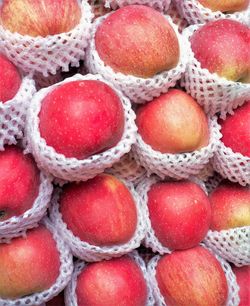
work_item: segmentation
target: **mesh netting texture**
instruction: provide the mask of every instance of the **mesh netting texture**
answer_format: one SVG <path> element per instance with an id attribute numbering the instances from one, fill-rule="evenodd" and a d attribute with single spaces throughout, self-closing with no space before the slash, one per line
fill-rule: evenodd
<path id="1" fill-rule="evenodd" d="M 214 169 L 223 177 L 228 179 L 233 182 L 236 182 L 244 186 L 250 183 L 250 157 L 244 156 L 240 153 L 233 152 L 231 148 L 225 146 L 223 142 L 220 141 L 216 152 L 212 160 L 212 164 Z"/>
<path id="2" fill-rule="evenodd" d="M 26 120 L 26 115 L 28 107 L 31 102 L 32 98 L 36 91 L 34 81 L 28 76 L 23 77 L 21 85 L 16 95 L 10 100 L 4 103 L 0 102 L 0 150 L 4 150 L 4 145 L 9 145 L 17 143 L 17 139 L 23 138 L 23 131 L 25 126 Z"/>
<path id="3" fill-rule="evenodd" d="M 210 9 L 205 7 L 196 0 L 174 0 L 176 4 L 181 15 L 187 20 L 189 24 L 202 24 L 214 20 L 229 18 L 249 25 L 250 23 L 250 3 L 246 10 L 229 14 L 223 13 L 219 11 L 214 12 Z"/>
<path id="4" fill-rule="evenodd" d="M 36 226 L 41 219 L 45 216 L 51 198 L 53 187 L 51 182 L 52 178 L 48 176 L 41 172 L 40 175 L 40 180 L 39 193 L 32 207 L 21 215 L 12 217 L 5 221 L 0 222 L 0 242 L 2 242 L 2 239 L 16 237 L 22 235 L 23 232 Z"/>
<path id="5" fill-rule="evenodd" d="M 85 266 L 85 263 L 80 260 L 76 262 L 74 269 L 73 275 L 71 281 L 68 285 L 65 291 L 65 305 L 68 306 L 78 306 L 76 292 L 77 278 L 80 273 Z M 145 263 L 142 258 L 138 255 L 138 252 L 134 251 L 128 254 L 128 256 L 134 260 L 138 265 L 141 269 L 142 271 L 147 284 L 148 293 L 148 297 L 147 304 L 144 306 L 153 306 L 154 304 L 154 299 L 153 294 L 151 288 L 149 284 L 149 279 Z"/>
<path id="6" fill-rule="evenodd" d="M 98 73 L 104 77 L 104 78 L 112 83 L 119 89 L 134 103 L 143 103 L 147 101 L 151 101 L 153 98 L 158 96 L 162 93 L 167 92 L 170 87 L 174 87 L 177 81 L 180 79 L 186 68 L 187 63 L 189 59 L 188 46 L 186 39 L 182 37 L 178 31 L 178 27 L 174 24 L 169 16 L 166 16 L 166 18 L 174 29 L 178 39 L 180 47 L 180 57 L 179 62 L 176 67 L 168 71 L 163 72 L 154 76 L 154 77 L 145 79 L 130 75 L 126 75 L 119 72 L 114 72 L 112 68 L 108 66 L 106 66 L 97 53 L 95 46 L 95 33 L 98 27 L 104 19 L 106 19 L 112 12 L 96 19 L 91 30 L 91 36 L 90 43 L 86 51 L 86 59 L 85 64 L 89 72 L 94 73 Z"/>
<path id="7" fill-rule="evenodd" d="M 109 259 L 113 257 L 119 257 L 125 254 L 130 252 L 139 247 L 142 241 L 146 234 L 146 228 L 144 220 L 145 218 L 145 213 L 140 201 L 140 197 L 136 192 L 132 184 L 127 182 L 123 181 L 124 183 L 129 189 L 134 199 L 136 207 L 137 213 L 137 226 L 133 237 L 126 243 L 118 245 L 110 246 L 103 246 L 103 247 L 92 245 L 86 242 L 82 241 L 69 230 L 66 225 L 63 221 L 62 216 L 59 210 L 59 205 L 60 189 L 56 190 L 56 191 L 52 200 L 52 204 L 50 208 L 50 215 L 52 220 L 61 236 L 70 247 L 73 255 L 81 259 L 89 262 L 98 261 L 105 259 Z"/>
<path id="8" fill-rule="evenodd" d="M 48 289 L 39 293 L 35 293 L 25 297 L 18 299 L 11 300 L 7 299 L 0 299 L 0 306 L 34 306 L 39 305 L 51 299 L 55 296 L 59 294 L 67 285 L 71 279 L 73 271 L 73 258 L 71 253 L 68 247 L 62 239 L 59 233 L 57 232 L 49 219 L 44 219 L 43 222 L 46 226 L 53 234 L 53 238 L 55 239 L 60 256 L 60 262 L 61 264 L 60 269 L 60 273 L 55 283 Z"/>
<path id="9" fill-rule="evenodd" d="M 89 38 L 91 23 L 93 16 L 90 6 L 86 0 L 82 0 L 81 7 L 82 16 L 79 23 L 75 28 L 68 32 L 55 35 L 33 37 L 26 35 L 21 35 L 17 33 L 12 33 L 4 28 L 0 24 L 0 38 L 2 41 L 2 47 L 7 56 L 14 64 L 25 72 L 30 73 L 38 72 L 46 76 L 50 74 L 55 74 L 60 67 L 64 71 L 68 71 L 70 63 L 73 66 L 78 66 L 80 60 L 84 58 L 85 51 L 84 50 L 87 46 Z"/>
<path id="10" fill-rule="evenodd" d="M 118 163 L 114 164 L 112 168 L 105 170 L 105 172 L 110 173 L 119 178 L 134 184 L 135 185 L 137 185 L 143 178 L 146 174 L 146 170 L 139 164 L 136 162 L 131 151 L 129 153 L 124 155 L 120 160 Z"/>
<path id="11" fill-rule="evenodd" d="M 196 60 L 189 41 L 188 45 L 190 57 L 186 70 L 182 79 L 181 84 L 192 97 L 202 106 L 206 113 L 212 116 L 219 112 L 221 117 L 224 119 L 227 113 L 232 114 L 234 109 L 242 105 L 246 101 L 250 99 L 250 84 L 230 81 L 224 78 L 219 76 L 215 73 L 211 73 L 206 69 L 201 67 L 200 63 Z M 193 25 L 195 26 L 190 26 L 183 31 L 183 36 L 189 39 L 197 29 L 198 29 L 203 25 Z"/>
<path id="12" fill-rule="evenodd" d="M 144 208 L 145 212 L 145 220 L 144 220 L 146 225 L 147 231 L 146 235 L 143 241 L 143 243 L 146 247 L 151 249 L 155 253 L 159 253 L 162 255 L 168 253 L 169 255 L 172 251 L 161 243 L 156 236 L 151 224 L 148 207 L 148 191 L 150 190 L 151 186 L 157 183 L 162 181 L 159 177 L 155 176 L 150 176 L 152 177 L 146 177 L 140 182 L 136 188 L 138 195 L 140 195 L 141 199 L 141 204 Z M 203 190 L 205 192 L 207 192 L 204 183 L 195 177 L 190 177 L 190 181 L 194 182 L 194 183 L 199 185 Z"/>
<path id="13" fill-rule="evenodd" d="M 220 257 L 218 255 L 214 254 L 214 255 L 220 263 L 226 276 L 228 287 L 228 296 L 226 304 L 226 306 L 238 306 L 240 301 L 238 293 L 239 292 L 239 288 L 237 282 L 236 283 L 236 278 L 229 264 L 224 260 Z M 147 266 L 148 273 L 150 278 L 150 284 L 153 291 L 154 296 L 156 303 L 157 306 L 167 306 L 161 293 L 159 288 L 158 287 L 156 279 L 156 270 L 157 264 L 161 256 L 157 255 L 151 259 Z"/>
<path id="14" fill-rule="evenodd" d="M 28 144 L 28 149 L 32 152 L 39 167 L 59 178 L 68 181 L 74 181 L 87 180 L 104 171 L 105 168 L 109 168 L 115 163 L 119 161 L 122 156 L 130 151 L 132 145 L 135 141 L 137 128 L 134 121 L 136 116 L 131 108 L 131 102 L 125 97 L 116 88 L 100 76 L 96 75 L 82 75 L 78 74 L 70 78 L 68 78 L 62 82 L 41 90 L 37 92 L 32 101 L 32 104 L 28 111 L 27 120 L 26 133 Z M 45 141 L 41 136 L 39 130 L 39 119 L 38 115 L 41 107 L 41 101 L 47 94 L 60 85 L 77 80 L 99 80 L 104 82 L 112 88 L 118 95 L 123 105 L 125 117 L 125 126 L 123 136 L 116 146 L 99 154 L 92 155 L 91 157 L 81 160 L 74 158 L 67 158 L 62 154 L 57 153 L 52 147 L 48 146 Z"/>
<path id="15" fill-rule="evenodd" d="M 172 1 L 167 11 L 166 10 L 166 14 L 170 16 L 173 22 L 177 25 L 180 34 L 188 25 L 188 22 L 183 18 L 182 17 L 179 12 L 177 8 L 175 3 Z"/>
<path id="16" fill-rule="evenodd" d="M 133 4 L 145 5 L 149 6 L 155 9 L 160 11 L 164 11 L 167 10 L 170 4 L 171 0 L 105 0 L 105 6 L 108 7 L 112 7 L 110 8 L 115 9 L 118 7 L 122 7 L 128 5 L 135 5 Z"/>
<path id="17" fill-rule="evenodd" d="M 210 140 L 208 146 L 192 152 L 177 154 L 164 154 L 158 151 L 153 150 L 152 147 L 145 143 L 140 135 L 138 133 L 136 142 L 133 146 L 132 150 L 136 159 L 149 173 L 153 173 L 157 174 L 160 178 L 171 177 L 177 179 L 187 178 L 192 175 L 196 175 L 209 163 L 209 159 L 214 155 L 214 153 L 217 149 L 221 135 L 219 131 L 219 126 L 215 117 L 211 119 L 209 119 L 210 133 Z"/>

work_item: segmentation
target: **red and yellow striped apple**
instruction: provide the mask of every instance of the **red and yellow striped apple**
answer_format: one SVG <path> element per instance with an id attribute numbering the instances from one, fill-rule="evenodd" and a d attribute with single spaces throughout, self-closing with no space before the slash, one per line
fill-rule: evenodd
<path id="1" fill-rule="evenodd" d="M 227 13 L 231 13 L 244 10 L 248 7 L 249 3 L 249 0 L 219 0 L 221 1 L 215 0 L 198 0 L 203 6 L 209 8 L 213 11 L 219 11 Z"/>
<path id="2" fill-rule="evenodd" d="M 250 279 L 250 266 L 236 267 L 235 266 L 232 268 L 236 277 L 237 283 L 238 284 L 240 289 L 239 292 L 240 302 L 239 306 L 249 306 L 250 304 L 250 293 L 249 289 Z"/>
<path id="3" fill-rule="evenodd" d="M 141 5 L 130 5 L 119 9 L 106 18 L 99 26 L 95 35 L 95 41 L 96 49 L 101 59 L 116 72 L 120 72 L 129 75 L 133 75 L 138 77 L 147 78 L 151 77 L 163 71 L 172 69 L 177 65 L 179 58 L 179 45 L 177 37 L 172 27 L 162 14 L 149 7 Z"/>

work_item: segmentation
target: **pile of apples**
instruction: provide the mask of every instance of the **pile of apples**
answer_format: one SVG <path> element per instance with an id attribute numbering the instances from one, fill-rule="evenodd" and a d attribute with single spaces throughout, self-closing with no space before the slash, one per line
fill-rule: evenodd
<path id="1" fill-rule="evenodd" d="M 38 44 L 50 37 L 68 33 L 80 23 L 84 14 L 80 4 L 92 5 L 93 17 L 91 26 L 95 55 L 98 59 L 98 74 L 89 63 L 90 53 L 82 46 L 82 56 L 77 64 L 72 62 L 67 71 L 57 70 L 57 78 L 44 72 L 43 79 L 49 86 L 37 84 L 37 91 L 29 102 L 27 113 L 21 114 L 27 122 L 22 139 L 6 142 L 0 154 L 0 306 L 12 305 L 71 306 L 142 306 L 146 305 L 197 306 L 250 305 L 250 117 L 250 19 L 247 25 L 231 18 L 214 20 L 199 26 L 186 44 L 187 49 L 183 50 L 180 39 L 188 40 L 182 25 L 188 26 L 172 1 L 170 11 L 160 12 L 137 1 L 113 11 L 105 6 L 105 1 L 49 0 L 3 0 L 0 9 L 0 114 L 5 111 L 4 120 L 0 124 L 0 139 L 5 132 L 9 118 L 7 106 L 15 107 L 15 98 L 19 95 L 24 76 L 37 80 L 33 72 L 24 71 L 17 65 L 18 59 L 11 56 L 11 46 L 3 34 L 6 30 L 20 37 L 31 37 L 35 42 L 32 48 L 38 49 Z M 200 154 L 212 143 L 211 116 L 182 85 L 185 70 L 167 89 L 165 76 L 176 70 L 184 55 L 189 58 L 191 51 L 205 72 L 248 89 L 243 100 L 223 119 L 219 111 L 213 119 L 218 121 L 222 138 L 213 145 L 222 144 L 231 150 L 232 155 L 244 160 L 244 164 L 232 159 L 232 176 L 227 177 L 223 171 L 219 174 L 213 171 L 213 158 L 196 173 L 188 163 L 184 166 L 186 177 L 167 175 L 157 176 L 153 166 L 143 168 L 134 145 L 139 138 L 143 141 L 145 150 L 173 158 L 176 164 L 188 154 Z M 215 251 L 205 246 L 208 233 L 229 233 L 231 229 L 244 232 L 248 238 L 248 246 L 242 251 L 239 243 L 238 249 L 249 261 L 228 263 Z M 250 8 L 249 0 L 196 0 L 204 7 L 232 15 Z M 43 193 L 42 174 L 53 183 L 54 193 L 44 205 L 50 208 L 39 222 L 31 222 L 30 216 L 39 195 Z M 129 78 L 136 84 L 146 84 L 142 91 L 136 86 L 141 100 L 129 101 L 126 90 L 117 84 Z M 68 267 L 69 282 L 60 286 L 63 273 L 63 255 L 71 263 Z M 123 149 L 130 120 L 132 122 L 131 143 Z M 71 253 L 59 249 L 59 241 L 63 241 Z M 16 56 L 22 58 L 26 46 L 21 46 Z M 88 165 L 89 175 L 79 168 L 81 164 Z M 77 171 L 89 180 L 79 179 L 74 175 Z M 244 165 L 244 182 L 239 179 Z M 155 97 L 148 102 L 149 91 Z M 32 120 L 35 115 L 38 123 L 37 128 Z M 147 165 L 155 158 L 149 155 Z M 54 49 L 63 41 L 55 41 Z M 33 127 L 39 138 L 33 137 Z M 36 116 L 33 110 L 40 106 Z M 104 167 L 97 167 L 103 161 Z M 141 103 L 142 95 L 146 99 Z"/>

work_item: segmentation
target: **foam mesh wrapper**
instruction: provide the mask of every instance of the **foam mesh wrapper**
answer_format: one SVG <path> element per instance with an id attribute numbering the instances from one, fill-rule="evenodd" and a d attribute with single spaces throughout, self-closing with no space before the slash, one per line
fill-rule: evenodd
<path id="1" fill-rule="evenodd" d="M 48 208 L 52 193 L 53 189 L 52 182 L 52 178 L 41 172 L 40 173 L 40 179 L 39 192 L 31 208 L 26 211 L 20 216 L 14 216 L 4 221 L 0 222 L 0 243 L 11 238 L 20 236 L 28 229 L 30 229 L 38 225 L 38 223 L 46 214 Z"/>
<path id="2" fill-rule="evenodd" d="M 34 97 L 30 106 L 27 117 L 26 136 L 28 144 L 28 149 L 33 155 L 40 168 L 60 179 L 67 181 L 83 181 L 92 178 L 98 174 L 103 172 L 105 168 L 110 168 L 113 164 L 119 161 L 122 156 L 130 151 L 132 145 L 135 141 L 137 128 L 134 121 L 136 116 L 131 108 L 131 102 L 125 97 L 115 87 L 98 75 L 82 75 L 78 74 L 61 82 L 40 90 Z M 81 160 L 74 158 L 68 158 L 63 155 L 56 152 L 52 147 L 47 145 L 45 139 L 42 138 L 39 131 L 39 114 L 41 107 L 41 103 L 44 97 L 57 87 L 63 84 L 74 81 L 79 81 L 82 80 L 98 80 L 104 82 L 112 88 L 119 97 L 124 109 L 125 123 L 124 132 L 121 139 L 116 146 L 101 153 L 93 155 L 85 159 Z"/>
<path id="3" fill-rule="evenodd" d="M 116 245 L 110 246 L 95 246 L 83 241 L 72 233 L 72 232 L 63 221 L 62 216 L 59 209 L 59 202 L 60 194 L 61 190 L 57 189 L 52 200 L 52 204 L 50 208 L 50 216 L 58 231 L 69 246 L 74 256 L 86 261 L 91 262 L 100 261 L 105 259 L 109 259 L 113 257 L 119 257 L 132 251 L 140 246 L 141 242 L 145 236 L 146 232 L 145 222 L 144 221 L 145 217 L 145 213 L 140 201 L 140 197 L 135 190 L 133 184 L 123 181 L 131 193 L 133 197 L 136 206 L 137 214 L 137 224 L 135 232 L 132 238 L 127 242 L 123 244 Z"/>
<path id="4" fill-rule="evenodd" d="M 214 255 L 218 261 L 219 261 L 224 272 L 227 280 L 228 288 L 228 296 L 226 304 L 226 306 L 238 306 L 240 301 L 238 293 L 239 292 L 239 288 L 237 282 L 236 283 L 236 278 L 229 264 L 223 259 L 219 256 L 215 254 Z M 157 264 L 161 256 L 157 255 L 151 259 L 147 266 L 148 273 L 150 278 L 150 284 L 153 291 L 153 293 L 155 300 L 155 305 L 160 306 L 168 306 L 165 302 L 163 297 L 157 284 L 156 277 L 156 270 Z M 213 253 L 210 249 L 206 247 L 211 253 Z"/>
<path id="5" fill-rule="evenodd" d="M 93 15 L 90 6 L 86 0 L 81 1 L 78 1 L 81 8 L 82 15 L 79 24 L 70 31 L 66 33 L 62 33 L 54 35 L 49 35 L 45 37 L 38 36 L 34 37 L 11 32 L 0 25 L 0 38 L 2 41 L 2 47 L 7 57 L 18 67 L 23 71 L 29 73 L 33 73 L 37 72 L 42 74 L 46 77 L 50 74 L 55 75 L 58 69 L 62 68 L 63 71 L 69 71 L 69 65 L 78 67 L 79 61 L 83 59 L 88 42 Z"/>
<path id="6" fill-rule="evenodd" d="M 177 8 L 175 3 L 172 1 L 169 6 L 165 13 L 170 16 L 173 22 L 177 25 L 180 34 L 181 33 L 182 33 L 184 29 L 188 26 L 188 22 L 181 16 Z"/>
<path id="7" fill-rule="evenodd" d="M 212 160 L 212 164 L 214 169 L 223 177 L 228 179 L 233 182 L 236 182 L 243 186 L 250 185 L 250 157 L 245 156 L 240 153 L 235 152 L 230 148 L 225 146 L 221 140 Z"/>
<path id="8" fill-rule="evenodd" d="M 26 122 L 26 116 L 28 107 L 31 102 L 32 98 L 36 91 L 34 81 L 28 76 L 24 76 L 19 89 L 15 96 L 11 100 L 4 102 L 4 103 L 0 101 L 0 150 L 4 150 L 4 145 L 9 145 L 16 144 L 18 139 L 22 138 Z"/>
<path id="9" fill-rule="evenodd" d="M 250 226 L 246 226 L 242 227 L 238 227 L 226 230 L 216 231 L 209 230 L 204 242 L 212 251 L 228 261 L 239 267 L 241 266 L 250 265 Z M 210 193 L 219 185 L 223 178 L 217 174 L 209 179 L 205 184 L 207 189 Z"/>
<path id="10" fill-rule="evenodd" d="M 83 268 L 87 265 L 82 261 L 78 260 L 76 263 L 71 281 L 67 287 L 65 291 L 65 305 L 68 306 L 78 306 L 76 293 L 77 279 L 78 275 L 82 272 Z M 134 251 L 128 254 L 127 255 L 132 259 L 133 259 L 140 268 L 142 272 L 147 285 L 148 297 L 147 302 L 144 306 L 154 306 L 154 299 L 153 295 L 152 290 L 149 284 L 149 278 L 146 267 L 145 263 L 141 257 L 139 255 L 137 251 Z"/>
<path id="11" fill-rule="evenodd" d="M 185 70 L 189 57 L 186 39 L 178 32 L 178 27 L 174 24 L 169 16 L 165 16 L 174 30 L 177 36 L 180 48 L 180 57 L 177 66 L 171 70 L 160 73 L 151 78 L 146 78 L 146 79 L 124 74 L 119 72 L 115 72 L 112 68 L 104 64 L 104 63 L 99 56 L 95 46 L 95 33 L 98 27 L 112 12 L 96 19 L 91 30 L 91 36 L 89 45 L 86 52 L 86 59 L 85 64 L 89 72 L 96 74 L 97 73 L 101 75 L 113 84 L 119 89 L 134 103 L 143 103 L 149 101 L 163 93 L 167 92 L 170 87 L 174 87 L 176 83 L 181 77 Z"/>
<path id="12" fill-rule="evenodd" d="M 60 264 L 61 264 L 60 268 L 59 275 L 55 283 L 48 289 L 39 293 L 35 293 L 24 297 L 23 298 L 10 300 L 10 299 L 0 299 L 0 306 L 33 306 L 40 305 L 50 300 L 55 296 L 59 294 L 67 285 L 70 281 L 72 276 L 73 270 L 73 257 L 68 247 L 62 239 L 60 235 L 56 230 L 54 226 L 47 217 L 43 222 L 49 231 L 52 232 L 54 238 L 56 242 L 57 248 L 59 252 L 60 258 Z"/>
<path id="13" fill-rule="evenodd" d="M 164 153 L 155 150 L 149 145 L 144 142 L 141 136 L 138 133 L 136 142 L 133 146 L 132 150 L 135 157 L 138 162 L 150 173 L 157 174 L 160 178 L 171 177 L 177 179 L 183 179 L 199 174 L 206 166 L 209 162 L 210 159 L 214 154 L 217 149 L 221 135 L 219 131 L 219 126 L 217 122 L 216 118 L 208 119 L 210 134 L 209 144 L 207 146 L 200 149 L 192 152 L 176 154 Z"/>
<path id="14" fill-rule="evenodd" d="M 238 82 L 230 81 L 225 78 L 219 76 L 215 73 L 210 73 L 206 68 L 201 68 L 201 64 L 195 57 L 191 48 L 191 44 L 189 40 L 196 30 L 203 26 L 201 25 L 194 25 L 187 28 L 183 31 L 183 36 L 185 36 L 188 42 L 188 44 L 190 59 L 187 65 L 187 68 L 181 80 L 181 86 L 185 87 L 186 91 L 202 106 L 206 113 L 212 116 L 219 112 L 221 118 L 225 118 L 226 114 L 228 113 L 232 114 L 234 109 L 242 105 L 246 101 L 250 99 L 250 84 Z"/>
<path id="15" fill-rule="evenodd" d="M 128 5 L 144 5 L 149 6 L 157 10 L 162 12 L 168 9 L 169 6 L 171 2 L 171 0 L 104 0 L 105 2 L 105 6 L 109 8 L 110 7 L 113 9 L 117 9 L 118 7 L 122 7 Z"/>
<path id="16" fill-rule="evenodd" d="M 152 177 L 146 177 L 140 182 L 136 188 L 138 195 L 140 195 L 141 199 L 141 204 L 144 208 L 145 212 L 145 222 L 147 230 L 146 236 L 145 237 L 143 243 L 147 248 L 151 248 L 154 253 L 158 252 L 162 255 L 165 254 L 169 254 L 174 250 L 171 250 L 167 247 L 162 244 L 157 237 L 151 224 L 148 207 L 148 193 L 152 185 L 153 185 L 159 182 L 163 182 L 159 177 L 155 176 L 150 176 Z M 198 179 L 195 177 L 191 177 L 189 180 L 198 185 L 202 188 L 204 192 L 206 192 L 206 188 L 203 182 Z"/>
<path id="17" fill-rule="evenodd" d="M 223 19 L 230 19 L 238 21 L 247 25 L 250 25 L 250 3 L 248 7 L 248 8 L 242 11 L 231 13 L 225 13 L 218 11 L 214 11 L 214 12 L 210 9 L 203 6 L 199 1 L 195 0 L 174 0 L 175 3 L 181 15 L 187 20 L 189 24 L 201 24 L 216 20 Z"/>

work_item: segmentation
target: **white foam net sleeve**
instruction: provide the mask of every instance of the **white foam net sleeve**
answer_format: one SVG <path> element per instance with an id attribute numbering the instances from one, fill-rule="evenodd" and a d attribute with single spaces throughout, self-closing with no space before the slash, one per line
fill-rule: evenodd
<path id="1" fill-rule="evenodd" d="M 224 260 L 220 257 L 218 255 L 214 254 L 214 255 L 220 263 L 226 277 L 228 286 L 228 296 L 226 304 L 226 306 L 238 306 L 240 301 L 238 293 L 239 292 L 239 288 L 237 282 L 236 283 L 236 278 L 229 264 Z M 167 306 L 161 293 L 159 288 L 158 287 L 156 279 L 156 270 L 157 264 L 161 256 L 157 255 L 151 259 L 147 266 L 148 273 L 150 277 L 150 281 L 151 287 L 153 290 L 154 295 L 156 303 L 157 306 Z M 207 246 L 206 248 L 212 253 L 213 253 Z"/>
<path id="2" fill-rule="evenodd" d="M 170 4 L 170 5 L 166 11 L 166 14 L 170 16 L 173 22 L 177 25 L 180 34 L 188 25 L 189 25 L 187 21 L 181 16 L 177 8 L 175 3 L 172 1 Z"/>
<path id="3" fill-rule="evenodd" d="M 30 73 L 38 72 L 46 76 L 50 74 L 55 74 L 58 69 L 62 68 L 63 71 L 69 71 L 69 65 L 78 66 L 80 60 L 84 58 L 85 51 L 84 51 L 88 43 L 91 25 L 91 21 L 93 17 L 90 6 L 86 0 L 82 0 L 79 4 L 81 8 L 82 15 L 79 24 L 69 32 L 55 35 L 49 35 L 45 37 L 38 36 L 34 37 L 11 32 L 0 25 L 0 38 L 2 41 L 2 47 L 6 55 L 14 64 L 25 72 Z"/>
<path id="4" fill-rule="evenodd" d="M 67 79 L 62 82 L 43 89 L 36 93 L 29 108 L 27 117 L 26 136 L 28 143 L 28 150 L 31 151 L 39 167 L 46 171 L 63 180 L 70 181 L 76 181 L 87 180 L 104 171 L 104 169 L 111 167 L 114 163 L 118 162 L 123 155 L 130 151 L 132 145 L 135 141 L 137 128 L 134 121 L 136 116 L 131 108 L 131 102 L 119 91 L 107 81 L 98 75 L 82 75 L 79 74 Z M 41 137 L 39 129 L 39 114 L 41 107 L 41 103 L 44 97 L 54 89 L 59 86 L 68 82 L 77 81 L 79 80 L 99 80 L 106 83 L 108 85 L 114 90 L 121 100 L 124 109 L 125 123 L 124 132 L 121 139 L 116 146 L 101 153 L 92 155 L 91 157 L 81 160 L 74 158 L 67 158 L 62 154 L 57 153 L 52 147 L 47 145 L 45 140 Z"/>
<path id="5" fill-rule="evenodd" d="M 40 180 L 39 193 L 37 197 L 34 202 L 32 207 L 21 215 L 12 217 L 10 219 L 0 222 L 0 244 L 3 238 L 9 238 L 16 237 L 22 234 L 22 232 L 32 228 L 36 226 L 41 219 L 45 216 L 48 208 L 52 193 L 53 189 L 52 182 L 52 178 L 41 172 L 40 175 Z"/>
<path id="6" fill-rule="evenodd" d="M 60 191 L 59 189 L 55 192 L 50 209 L 50 216 L 58 231 L 71 249 L 73 255 L 81 259 L 89 262 L 98 261 L 105 259 L 109 259 L 113 257 L 118 257 L 128 253 L 139 247 L 142 241 L 146 234 L 145 215 L 144 209 L 141 204 L 140 198 L 134 188 L 132 184 L 127 182 L 123 181 L 130 191 L 134 199 L 136 207 L 137 213 L 137 224 L 135 232 L 132 238 L 126 243 L 112 246 L 103 246 L 103 247 L 92 245 L 88 243 L 81 240 L 71 232 L 63 221 L 62 216 L 59 210 L 59 203 Z"/>
<path id="7" fill-rule="evenodd" d="M 227 113 L 232 114 L 234 109 L 242 105 L 246 101 L 250 99 L 250 84 L 238 82 L 230 81 L 225 78 L 219 76 L 215 73 L 211 73 L 206 69 L 201 67 L 200 63 L 195 57 L 190 45 L 189 39 L 197 29 L 203 26 L 201 25 L 188 26 L 183 32 L 183 36 L 187 37 L 190 59 L 181 81 L 181 86 L 185 87 L 186 91 L 202 106 L 206 113 L 212 116 L 219 112 L 221 117 L 224 119 Z"/>
<path id="8" fill-rule="evenodd" d="M 71 281 L 68 285 L 65 291 L 65 305 L 68 306 L 76 306 L 78 305 L 77 301 L 76 290 L 77 282 L 77 278 L 86 264 L 82 261 L 78 260 L 75 264 L 73 275 Z M 153 295 L 152 290 L 149 284 L 149 279 L 147 271 L 146 266 L 143 260 L 139 255 L 137 251 L 134 251 L 130 253 L 129 252 L 128 256 L 135 261 L 142 271 L 145 280 L 147 285 L 148 295 L 148 297 L 147 302 L 145 306 L 154 306 L 154 299 Z"/>
<path id="9" fill-rule="evenodd" d="M 91 37 L 89 45 L 86 52 L 86 59 L 85 64 L 89 72 L 96 74 L 97 73 L 101 74 L 106 79 L 115 85 L 119 89 L 134 103 L 143 103 L 151 100 L 155 97 L 157 97 L 162 93 L 167 92 L 170 87 L 174 87 L 176 83 L 181 77 L 185 70 L 189 59 L 189 48 L 187 48 L 187 41 L 178 31 L 178 27 L 172 21 L 170 17 L 165 15 L 166 19 L 169 21 L 177 36 L 180 48 L 180 57 L 179 62 L 175 68 L 155 75 L 154 77 L 145 79 L 130 75 L 126 75 L 119 72 L 116 73 L 112 68 L 108 66 L 101 60 L 95 47 L 95 33 L 98 27 L 112 12 L 96 19 L 91 30 Z"/>
<path id="10" fill-rule="evenodd" d="M 181 15 L 187 20 L 189 24 L 200 24 L 215 20 L 229 18 L 249 25 L 250 23 L 249 17 L 250 7 L 250 3 L 248 7 L 248 8 L 243 11 L 229 14 L 218 11 L 214 12 L 210 9 L 203 6 L 199 1 L 195 0 L 174 0 L 179 10 Z"/>
<path id="11" fill-rule="evenodd" d="M 132 150 L 136 159 L 149 173 L 153 173 L 157 174 L 160 178 L 171 177 L 177 179 L 187 178 L 192 175 L 197 175 L 207 165 L 217 149 L 221 135 L 219 131 L 219 126 L 215 117 L 209 120 L 210 138 L 208 146 L 207 146 L 195 151 L 186 153 L 174 154 L 162 153 L 153 149 L 151 146 L 145 143 L 140 135 L 138 133 L 136 142 L 133 146 Z"/>
<path id="12" fill-rule="evenodd" d="M 18 139 L 22 138 L 24 129 L 26 122 L 26 115 L 28 107 L 31 102 L 32 98 L 36 91 L 34 81 L 28 76 L 24 76 L 19 89 L 15 96 L 10 100 L 4 103 L 0 101 L 0 150 L 4 150 L 4 145 L 9 145 L 16 144 Z"/>
<path id="13" fill-rule="evenodd" d="M 59 275 L 55 283 L 48 289 L 39 293 L 35 293 L 25 297 L 18 299 L 11 300 L 9 299 L 0 299 L 0 306 L 34 306 L 39 305 L 51 299 L 55 296 L 59 294 L 67 285 L 71 279 L 73 271 L 73 258 L 69 248 L 62 239 L 60 235 L 52 224 L 50 220 L 46 218 L 43 221 L 47 228 L 51 231 L 56 242 L 57 248 L 59 252 L 60 256 L 60 261 L 61 265 L 60 268 Z"/>
<path id="14" fill-rule="evenodd" d="M 239 183 L 239 184 L 244 186 L 250 183 L 250 157 L 244 156 L 240 153 L 233 152 L 231 148 L 225 146 L 221 140 L 218 147 L 212 160 L 212 164 L 214 168 L 218 173 L 225 178 L 229 179 L 230 181 Z"/>
<path id="15" fill-rule="evenodd" d="M 124 155 L 121 159 L 110 168 L 106 170 L 105 171 L 105 172 L 110 173 L 119 178 L 132 183 L 136 185 L 141 181 L 146 174 L 146 170 L 139 164 L 136 162 L 131 151 L 129 153 Z"/>
<path id="16" fill-rule="evenodd" d="M 105 0 L 105 6 L 109 8 L 110 7 L 113 9 L 117 9 L 118 7 L 122 7 L 128 5 L 135 5 L 133 4 L 142 5 L 146 5 L 151 7 L 157 10 L 162 12 L 165 10 L 167 10 L 171 2 L 171 0 Z"/>

